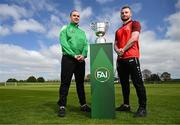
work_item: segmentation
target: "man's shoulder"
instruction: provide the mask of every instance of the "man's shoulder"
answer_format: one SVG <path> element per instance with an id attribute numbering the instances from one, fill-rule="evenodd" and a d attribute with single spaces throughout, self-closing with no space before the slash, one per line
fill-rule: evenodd
<path id="1" fill-rule="evenodd" d="M 132 22 L 132 31 L 136 31 L 140 32 L 141 28 L 140 22 L 135 20 L 133 21 Z"/>
<path id="2" fill-rule="evenodd" d="M 120 26 L 116 29 L 116 34 L 120 29 L 121 31 L 121 29 L 123 26 L 124 25 Z"/>
<path id="3" fill-rule="evenodd" d="M 80 31 L 85 32 L 82 27 L 79 26 L 78 28 Z"/>
<path id="4" fill-rule="evenodd" d="M 68 25 L 66 25 L 62 26 L 62 28 L 60 29 L 60 33 L 61 32 L 67 29 Z"/>
<path id="5" fill-rule="evenodd" d="M 80 27 L 78 27 L 78 28 L 80 32 L 85 34 L 85 31 Z"/>
<path id="6" fill-rule="evenodd" d="M 136 20 L 133 20 L 132 23 L 132 25 L 140 25 L 140 22 Z"/>

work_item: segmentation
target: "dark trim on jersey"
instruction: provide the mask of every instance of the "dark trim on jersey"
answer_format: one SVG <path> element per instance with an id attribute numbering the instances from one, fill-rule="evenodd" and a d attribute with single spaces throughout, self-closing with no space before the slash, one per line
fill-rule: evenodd
<path id="1" fill-rule="evenodd" d="M 139 26 L 141 25 L 138 23 L 140 22 L 133 20 L 131 20 L 121 26 L 120 28 L 121 28 L 127 25 L 132 22 L 132 32 L 136 31 L 140 32 L 141 28 L 142 27 L 140 27 L 137 29 L 137 27 L 134 28 L 134 24 L 136 27 L 137 23 L 139 24 Z"/>
<path id="2" fill-rule="evenodd" d="M 121 26 L 123 27 L 131 22 L 134 22 L 131 20 L 126 23 Z"/>

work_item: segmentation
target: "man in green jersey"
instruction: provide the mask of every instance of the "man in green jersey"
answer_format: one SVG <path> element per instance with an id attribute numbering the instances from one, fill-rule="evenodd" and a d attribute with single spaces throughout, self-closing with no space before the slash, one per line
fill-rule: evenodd
<path id="1" fill-rule="evenodd" d="M 62 55 L 61 66 L 61 83 L 59 91 L 59 102 L 58 100 L 59 110 L 58 114 L 61 118 L 65 116 L 66 105 L 67 101 L 67 97 L 71 81 L 73 74 L 74 74 L 76 84 L 76 88 L 79 100 L 80 106 L 81 111 L 88 112 L 92 110 L 87 106 L 86 102 L 84 86 L 85 66 L 85 58 L 87 57 L 88 47 L 87 39 L 84 31 L 79 28 L 78 25 L 80 18 L 79 12 L 77 10 L 73 10 L 70 14 L 70 19 L 71 21 L 69 25 L 63 26 L 60 32 L 60 42 L 62 49 L 63 57 Z"/>

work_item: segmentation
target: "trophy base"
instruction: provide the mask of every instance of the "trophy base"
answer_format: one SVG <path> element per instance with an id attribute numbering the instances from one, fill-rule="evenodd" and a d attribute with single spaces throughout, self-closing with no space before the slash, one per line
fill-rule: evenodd
<path id="1" fill-rule="evenodd" d="M 96 39 L 96 43 L 106 43 L 106 39 L 103 37 L 99 37 Z"/>

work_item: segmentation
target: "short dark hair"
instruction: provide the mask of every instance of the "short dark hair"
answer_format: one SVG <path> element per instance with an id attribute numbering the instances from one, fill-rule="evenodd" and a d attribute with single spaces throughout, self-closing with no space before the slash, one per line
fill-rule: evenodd
<path id="1" fill-rule="evenodd" d="M 72 13 L 75 12 L 79 12 L 77 10 L 73 10 L 70 12 L 70 16 L 72 16 Z"/>
<path id="2" fill-rule="evenodd" d="M 127 5 L 124 6 L 120 9 L 122 10 L 126 8 L 130 9 L 131 12 L 131 7 Z"/>

